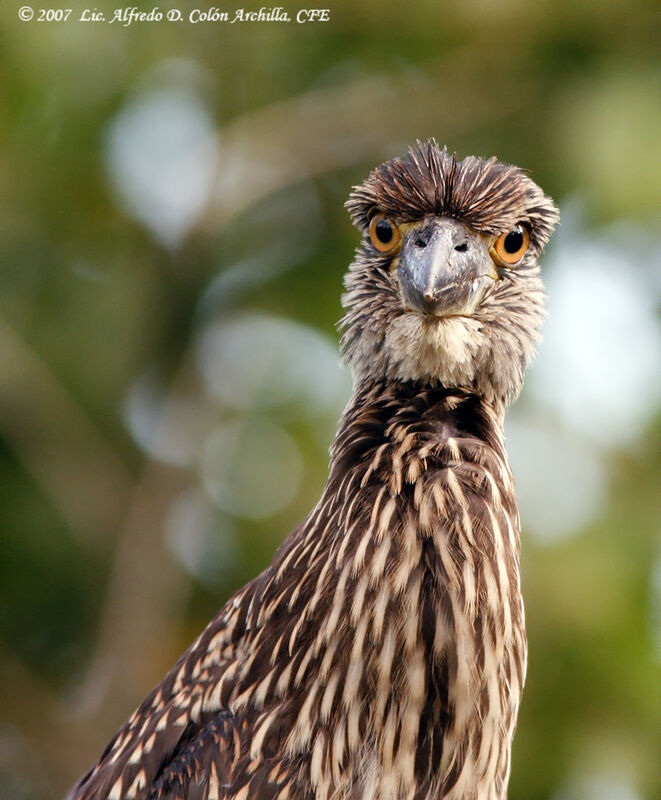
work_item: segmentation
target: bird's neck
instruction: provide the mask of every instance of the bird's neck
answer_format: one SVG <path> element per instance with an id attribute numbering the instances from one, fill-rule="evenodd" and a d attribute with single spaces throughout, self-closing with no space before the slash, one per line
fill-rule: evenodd
<path id="1" fill-rule="evenodd" d="M 428 794 L 455 800 L 495 800 L 504 797 L 508 776 L 510 747 L 525 669 L 525 637 L 519 583 L 517 514 L 511 476 L 502 437 L 502 413 L 474 394 L 458 389 L 433 388 L 411 383 L 374 382 L 357 385 L 332 448 L 331 472 L 325 493 L 303 532 L 308 554 L 323 552 L 322 576 L 315 585 L 328 585 L 326 621 L 315 634 L 312 652 L 336 651 L 325 687 L 342 686 L 333 699 L 347 719 L 373 736 L 372 764 L 363 765 L 367 772 L 375 770 L 374 786 L 365 786 L 365 796 L 384 798 L 406 797 L 406 787 L 426 785 Z M 348 730 L 345 745 L 349 751 L 353 744 Z"/>
<path id="2" fill-rule="evenodd" d="M 334 472 L 344 473 L 348 469 L 360 470 L 370 466 L 365 462 L 371 454 L 389 452 L 394 455 L 392 447 L 399 439 L 405 442 L 402 452 L 416 453 L 422 447 L 437 446 L 449 440 L 466 439 L 481 441 L 506 462 L 503 440 L 504 403 L 488 401 L 469 389 L 408 381 L 382 380 L 359 380 L 341 420 L 336 437 L 331 449 L 331 483 Z M 385 468 L 395 467 L 390 479 L 395 494 L 399 485 L 397 465 L 386 458 L 383 462 Z"/>

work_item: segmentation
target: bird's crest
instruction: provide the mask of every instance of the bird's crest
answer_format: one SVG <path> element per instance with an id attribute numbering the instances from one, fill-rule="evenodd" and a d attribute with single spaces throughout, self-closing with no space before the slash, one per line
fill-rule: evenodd
<path id="1" fill-rule="evenodd" d="M 531 228 L 531 245 L 538 251 L 543 248 L 558 220 L 558 213 L 554 203 L 520 168 L 499 162 L 496 158 L 484 159 L 472 155 L 460 160 L 432 139 L 426 142 L 418 141 L 403 158 L 394 158 L 378 166 L 361 185 L 355 187 L 346 204 L 353 223 L 364 231 L 375 208 L 402 221 L 417 221 L 431 214 L 456 218 L 464 222 L 477 231 L 493 236 L 523 221 Z"/>

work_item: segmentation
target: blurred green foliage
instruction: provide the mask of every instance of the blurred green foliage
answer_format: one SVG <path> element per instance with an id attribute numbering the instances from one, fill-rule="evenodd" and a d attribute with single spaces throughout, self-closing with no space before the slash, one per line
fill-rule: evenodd
<path id="1" fill-rule="evenodd" d="M 342 276 L 357 239 L 341 207 L 348 192 L 373 166 L 419 138 L 433 136 L 461 155 L 473 152 L 522 165 L 557 200 L 579 199 L 590 236 L 625 221 L 659 253 L 658 223 L 661 200 L 661 6 L 652 0 L 492 2 L 355 3 L 333 2 L 329 24 L 113 24 L 76 22 L 81 3 L 67 23 L 20 22 L 16 3 L 3 3 L 0 57 L 0 209 L 0 476 L 2 519 L 0 546 L 0 795 L 10 798 L 57 798 L 98 753 L 113 731 L 232 592 L 267 564 L 276 546 L 313 505 L 325 480 L 328 447 L 347 386 L 347 377 L 332 373 Z M 661 639 L 661 561 L 658 550 L 659 405 L 640 436 L 598 450 L 609 488 L 588 520 L 560 539 L 545 541 L 523 533 L 524 586 L 531 649 L 528 681 L 514 750 L 511 799 L 659 798 L 658 748 Z M 312 391 L 300 374 L 283 373 L 299 393 L 270 406 L 265 400 L 279 376 L 265 372 L 251 400 L 215 392 L 198 342 L 213 324 L 229 324 L 248 312 L 296 321 L 325 338 L 300 339 L 301 357 L 317 351 L 339 391 Z M 285 504 L 268 514 L 232 512 L 208 488 L 203 456 L 215 429 L 266 419 L 292 443 L 301 474 Z M 180 122 L 199 158 L 168 177 L 168 152 L 156 160 L 163 137 L 175 148 Z M 238 387 L 254 373 L 260 341 L 243 343 L 244 372 L 233 372 Z M 616 364 L 603 378 L 604 392 L 624 393 Z M 159 190 L 169 198 L 160 218 L 154 210 Z M 160 7 L 190 9 L 196 4 L 183 0 Z M 116 5 L 98 2 L 109 18 Z"/>

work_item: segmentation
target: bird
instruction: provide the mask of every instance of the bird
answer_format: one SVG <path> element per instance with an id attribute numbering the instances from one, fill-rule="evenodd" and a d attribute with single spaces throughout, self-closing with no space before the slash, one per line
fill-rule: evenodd
<path id="1" fill-rule="evenodd" d="M 504 800 L 507 795 L 512 743 L 526 670 L 527 648 L 520 575 L 520 524 L 503 427 L 505 410 L 521 391 L 525 369 L 533 356 L 545 311 L 539 257 L 560 217 L 554 203 L 520 167 L 470 155 L 461 159 L 429 138 L 377 167 L 351 193 L 345 207 L 361 238 L 344 280 L 341 350 L 353 376 L 353 390 L 330 451 L 329 479 L 316 506 L 279 548 L 269 566 L 234 595 L 110 741 L 98 760 L 71 790 L 68 800 Z"/>

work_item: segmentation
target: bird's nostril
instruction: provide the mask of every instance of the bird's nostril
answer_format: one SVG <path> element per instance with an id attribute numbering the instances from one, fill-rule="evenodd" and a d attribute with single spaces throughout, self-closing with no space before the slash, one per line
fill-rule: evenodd
<path id="1" fill-rule="evenodd" d="M 454 247 L 454 250 L 458 252 L 466 252 L 468 248 L 467 242 L 462 242 Z"/>

